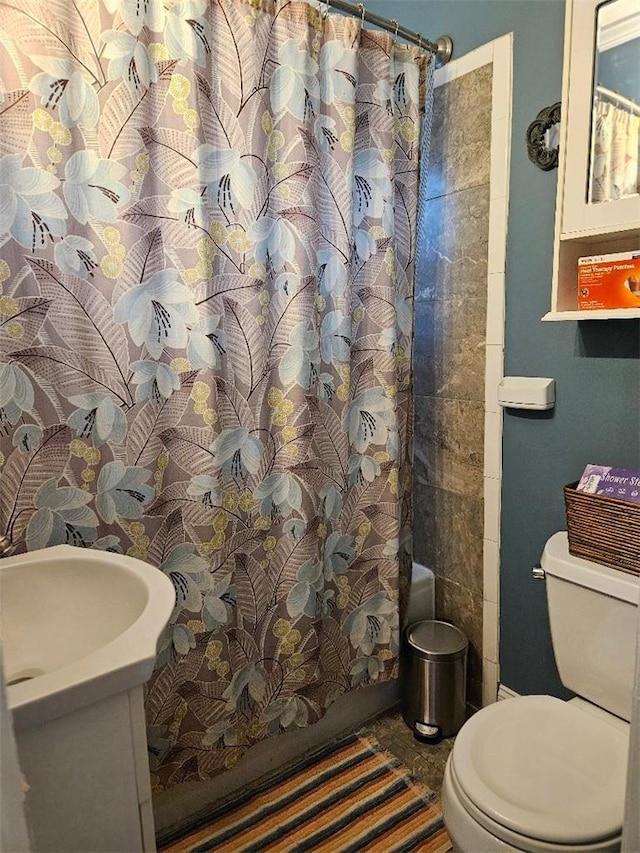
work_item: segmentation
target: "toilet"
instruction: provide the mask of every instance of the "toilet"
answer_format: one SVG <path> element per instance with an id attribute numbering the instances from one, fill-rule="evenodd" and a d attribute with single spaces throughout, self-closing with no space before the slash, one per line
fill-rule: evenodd
<path id="1" fill-rule="evenodd" d="M 442 794 L 444 820 L 456 852 L 463 853 L 506 853 L 513 850 L 531 853 L 598 853 L 620 850 L 622 830 L 638 616 L 639 578 L 569 555 L 566 531 L 552 535 L 545 547 L 541 562 L 545 577 L 554 655 L 563 684 L 577 696 L 567 701 L 544 695 L 514 697 L 485 707 L 467 721 L 458 734 L 446 766 Z"/>

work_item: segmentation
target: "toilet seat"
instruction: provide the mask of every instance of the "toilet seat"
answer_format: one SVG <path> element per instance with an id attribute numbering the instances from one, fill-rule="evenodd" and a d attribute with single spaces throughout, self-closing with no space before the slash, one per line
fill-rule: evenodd
<path id="1" fill-rule="evenodd" d="M 563 849 L 566 844 L 573 849 L 601 849 L 597 846 L 620 838 L 622 825 L 628 744 L 628 731 L 584 712 L 570 703 L 548 696 L 525 696 L 496 703 L 475 714 L 458 733 L 451 756 L 451 776 L 460 801 L 477 822 L 499 838 L 523 850 Z"/>
<path id="2" fill-rule="evenodd" d="M 445 768 L 442 792 L 442 800 L 444 819 L 451 838 L 457 845 L 456 849 L 470 853 L 481 851 L 495 853 L 620 853 L 621 845 L 621 833 L 613 837 L 586 844 L 555 844 L 551 842 L 523 836 L 498 824 L 476 808 L 462 792 L 453 771 L 450 757 Z"/>

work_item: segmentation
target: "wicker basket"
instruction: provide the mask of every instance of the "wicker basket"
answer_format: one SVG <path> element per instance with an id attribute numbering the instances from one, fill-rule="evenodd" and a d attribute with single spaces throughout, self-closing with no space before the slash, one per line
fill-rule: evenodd
<path id="1" fill-rule="evenodd" d="M 640 505 L 582 491 L 576 489 L 577 482 L 564 487 L 569 548 L 570 554 L 619 570 L 637 575 L 640 574 Z"/>

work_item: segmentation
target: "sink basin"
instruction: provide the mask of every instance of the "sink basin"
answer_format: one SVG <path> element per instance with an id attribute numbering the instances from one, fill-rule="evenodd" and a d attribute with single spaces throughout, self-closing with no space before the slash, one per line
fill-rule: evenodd
<path id="1" fill-rule="evenodd" d="M 16 729 L 39 724 L 147 680 L 151 676 L 158 640 L 167 623 L 174 605 L 174 589 L 168 578 L 156 568 L 139 560 L 110 552 L 60 545 L 0 560 L 0 637 L 2 641 L 5 677 L 8 687 L 8 699 Z"/>
<path id="2" fill-rule="evenodd" d="M 175 597 L 173 585 L 161 571 L 137 559 L 102 551 L 61 545 L 0 560 L 0 637 L 8 699 L 21 771 L 28 785 L 25 810 L 33 853 L 122 853 L 149 853 L 156 850 L 147 751 L 143 686 L 152 673 L 158 640 L 172 613 Z"/>

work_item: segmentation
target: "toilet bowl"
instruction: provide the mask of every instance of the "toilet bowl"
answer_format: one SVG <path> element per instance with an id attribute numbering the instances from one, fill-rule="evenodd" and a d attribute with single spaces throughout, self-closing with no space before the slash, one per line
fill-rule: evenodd
<path id="1" fill-rule="evenodd" d="M 622 830 L 633 679 L 634 642 L 638 603 L 638 578 L 570 556 L 564 532 L 549 539 L 541 562 L 545 571 L 554 652 L 563 684 L 583 696 L 567 701 L 544 695 L 516 697 L 488 706 L 470 718 L 458 734 L 446 767 L 442 791 L 443 817 L 455 849 L 461 853 L 593 853 L 620 850 Z"/>
<path id="2" fill-rule="evenodd" d="M 477 853 L 484 851 L 525 851 L 532 853 L 551 851 L 612 851 L 620 849 L 629 734 L 629 725 L 611 715 L 609 720 L 592 714 L 578 705 L 548 696 L 529 696 L 506 700 L 488 707 L 470 719 L 459 734 L 447 765 L 443 794 L 443 809 L 446 824 L 461 850 Z"/>

